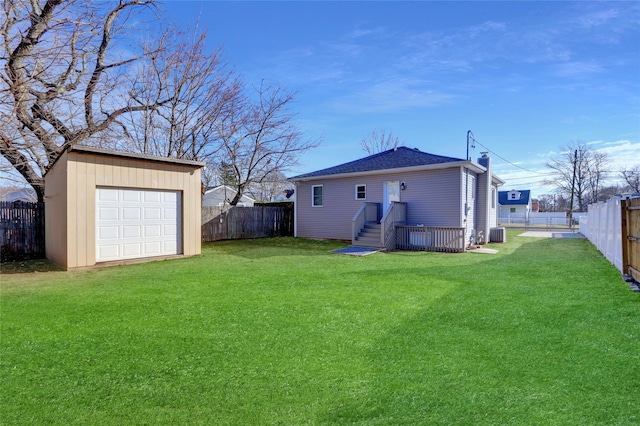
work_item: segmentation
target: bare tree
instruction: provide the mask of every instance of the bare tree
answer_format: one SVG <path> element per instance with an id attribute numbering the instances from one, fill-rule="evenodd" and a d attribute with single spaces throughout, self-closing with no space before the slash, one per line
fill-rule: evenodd
<path id="1" fill-rule="evenodd" d="M 283 193 L 287 190 L 292 188 L 294 186 L 289 182 L 288 182 L 286 177 L 282 172 L 274 171 L 269 179 L 255 184 L 247 191 L 256 201 L 269 202 L 276 201 L 277 197 L 284 194 Z"/>
<path id="2" fill-rule="evenodd" d="M 573 194 L 577 202 L 579 211 L 586 211 L 587 205 L 598 200 L 602 182 L 606 176 L 606 168 L 608 161 L 606 154 L 592 150 L 587 145 L 578 142 L 563 146 L 561 155 L 547 163 L 547 167 L 551 168 L 554 172 L 554 177 L 544 183 L 555 184 L 560 192 L 564 194 Z"/>
<path id="3" fill-rule="evenodd" d="M 626 184 L 632 192 L 636 193 L 640 193 L 640 164 L 635 166 L 627 169 L 621 172 L 621 176 L 624 180 Z"/>
<path id="4" fill-rule="evenodd" d="M 598 202 L 602 201 L 606 201 L 615 196 L 620 194 L 624 192 L 624 187 L 617 184 L 602 186 L 599 192 Z"/>
<path id="5" fill-rule="evenodd" d="M 361 148 L 370 155 L 396 148 L 400 142 L 399 138 L 394 136 L 389 131 L 388 135 L 384 129 L 374 129 L 366 136 L 361 141 Z"/>
<path id="6" fill-rule="evenodd" d="M 294 124 L 294 116 L 289 110 L 290 105 L 294 100 L 294 94 L 276 86 L 267 85 L 263 82 L 257 89 L 254 101 L 247 96 L 234 98 L 229 106 L 229 113 L 216 122 L 216 134 L 220 149 L 218 153 L 222 161 L 227 165 L 226 172 L 233 175 L 229 180 L 235 183 L 236 194 L 230 205 L 236 205 L 244 193 L 253 184 L 264 182 L 296 165 L 301 154 L 318 145 L 317 141 L 306 140 Z"/>
<path id="7" fill-rule="evenodd" d="M 607 176 L 606 170 L 609 163 L 608 156 L 604 153 L 593 150 L 585 152 L 584 160 L 586 164 L 587 184 L 587 192 L 588 198 L 587 203 L 594 203 L 600 201 L 604 201 L 609 198 L 604 190 L 603 192 L 603 183 Z M 586 209 L 581 210 L 586 212 Z"/>
<path id="8" fill-rule="evenodd" d="M 177 34 L 170 38 L 182 41 L 158 52 L 153 61 L 140 68 L 139 81 L 142 81 L 141 99 L 135 99 L 141 104 L 149 103 L 160 89 L 159 85 L 170 88 L 174 95 L 168 102 L 151 110 L 131 113 L 129 126 L 136 151 L 155 155 L 203 161 L 213 163 L 216 151 L 215 136 L 215 124 L 229 114 L 236 98 L 240 97 L 243 86 L 231 71 L 227 73 L 225 64 L 220 60 L 221 51 L 217 50 L 209 54 L 204 51 L 206 34 L 200 34 L 193 43 L 183 40 L 184 36 Z"/>
<path id="9" fill-rule="evenodd" d="M 2 4 L 0 31 L 2 39 L 2 57 L 5 63 L 0 73 L 2 101 L 0 105 L 0 153 L 35 190 L 41 202 L 44 197 L 43 174 L 67 146 L 98 138 L 107 130 L 123 126 L 121 121 L 127 114 L 154 110 L 175 98 L 171 88 L 158 81 L 153 92 L 142 92 L 143 85 L 134 73 L 142 63 L 150 61 L 155 65 L 154 58 L 163 48 L 161 43 L 153 46 L 128 44 L 118 49 L 119 35 L 126 31 L 135 13 L 154 9 L 155 0 L 90 1 L 86 0 L 5 0 Z M 154 78 L 166 72 L 161 65 Z"/>
<path id="10" fill-rule="evenodd" d="M 533 201 L 537 201 L 539 204 L 539 210 L 542 212 L 549 212 L 553 211 L 554 205 L 554 196 L 550 194 L 543 194 L 538 197 L 538 198 L 533 200 Z"/>

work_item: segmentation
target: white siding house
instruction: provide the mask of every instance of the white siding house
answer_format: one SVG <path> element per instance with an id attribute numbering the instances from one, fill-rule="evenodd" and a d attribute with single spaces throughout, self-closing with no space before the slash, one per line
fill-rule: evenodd
<path id="1" fill-rule="evenodd" d="M 525 223 L 529 221 L 530 213 L 532 209 L 532 204 L 530 190 L 516 190 L 515 189 L 508 191 L 499 191 L 499 202 L 500 206 L 499 211 L 499 219 L 500 223 Z"/>

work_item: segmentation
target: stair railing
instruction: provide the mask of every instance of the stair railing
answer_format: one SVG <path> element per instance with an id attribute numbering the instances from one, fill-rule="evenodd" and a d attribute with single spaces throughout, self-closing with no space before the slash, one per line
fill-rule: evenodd
<path id="1" fill-rule="evenodd" d="M 352 243 L 355 243 L 356 239 L 358 235 L 362 230 L 367 222 L 373 222 L 377 223 L 379 218 L 378 211 L 379 213 L 379 203 L 365 202 L 360 208 L 352 220 Z"/>
<path id="2" fill-rule="evenodd" d="M 388 210 L 381 220 L 381 245 L 388 250 L 394 250 L 396 243 L 396 226 L 402 226 L 406 224 L 406 208 L 407 204 L 403 202 L 392 202 Z"/>

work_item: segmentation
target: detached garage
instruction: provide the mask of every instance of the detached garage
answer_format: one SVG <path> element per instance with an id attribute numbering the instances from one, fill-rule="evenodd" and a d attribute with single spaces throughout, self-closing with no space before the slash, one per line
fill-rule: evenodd
<path id="1" fill-rule="evenodd" d="M 47 258 L 68 269 L 90 267 L 103 262 L 115 262 L 162 257 L 199 255 L 201 251 L 201 168 L 205 165 L 199 162 L 146 156 L 82 146 L 73 146 L 64 151 L 45 176 L 45 218 Z"/>

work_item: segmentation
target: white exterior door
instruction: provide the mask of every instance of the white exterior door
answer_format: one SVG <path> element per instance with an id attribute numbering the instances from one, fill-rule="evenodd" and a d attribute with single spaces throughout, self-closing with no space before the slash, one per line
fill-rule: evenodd
<path id="1" fill-rule="evenodd" d="M 400 181 L 384 181 L 383 196 L 383 215 L 386 214 L 389 209 L 392 202 L 400 202 Z"/>
<path id="2" fill-rule="evenodd" d="M 100 262 L 125 259 L 182 254 L 182 240 L 181 193 L 177 191 L 161 191 L 115 188 L 96 188 L 96 261 Z"/>

